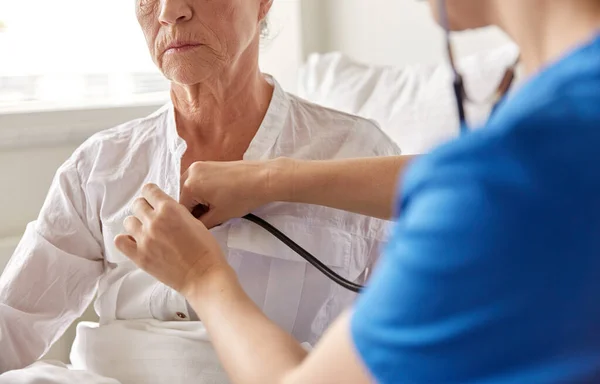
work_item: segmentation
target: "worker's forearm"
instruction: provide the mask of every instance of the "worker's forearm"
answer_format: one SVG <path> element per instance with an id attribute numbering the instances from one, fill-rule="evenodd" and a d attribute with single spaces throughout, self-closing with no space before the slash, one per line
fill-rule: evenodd
<path id="1" fill-rule="evenodd" d="M 210 276 L 199 279 L 194 291 L 185 294 L 192 306 L 202 320 L 211 336 L 211 340 L 223 365 L 233 383 L 238 384 L 277 384 L 282 383 L 286 375 L 299 366 L 307 354 L 297 341 L 267 318 L 243 291 L 232 270 L 213 272 Z"/>
<path id="2" fill-rule="evenodd" d="M 269 184 L 274 200 L 321 205 L 385 219 L 391 219 L 393 212 L 393 202 L 396 191 L 399 176 L 414 156 L 397 156 L 393 157 L 363 158 L 357 159 L 322 161 L 306 161 L 290 159 L 279 159 L 274 161 L 274 165 Z"/>

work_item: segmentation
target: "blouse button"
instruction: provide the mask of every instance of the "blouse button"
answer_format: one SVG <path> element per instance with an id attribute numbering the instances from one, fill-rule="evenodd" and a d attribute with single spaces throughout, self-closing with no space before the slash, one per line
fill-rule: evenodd
<path id="1" fill-rule="evenodd" d="M 187 317 L 184 313 L 180 312 L 177 312 L 176 315 L 179 319 L 186 319 Z"/>

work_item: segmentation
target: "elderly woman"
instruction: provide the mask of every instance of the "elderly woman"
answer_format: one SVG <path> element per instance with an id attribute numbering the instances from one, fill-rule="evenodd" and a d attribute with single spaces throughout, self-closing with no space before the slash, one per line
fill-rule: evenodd
<path id="1" fill-rule="evenodd" d="M 114 247 L 113 238 L 124 231 L 124 219 L 131 214 L 131 206 L 145 184 L 153 183 L 178 200 L 182 175 L 197 161 L 261 160 L 285 156 L 300 159 L 324 159 L 397 155 L 400 150 L 371 122 L 311 104 L 283 92 L 276 80 L 260 72 L 258 64 L 260 32 L 273 0 L 137 0 L 136 13 L 156 65 L 172 83 L 171 102 L 152 115 L 97 134 L 84 143 L 58 171 L 38 219 L 27 227 L 25 235 L 0 280 L 0 375 L 0 383 L 56 382 L 61 383 L 218 383 L 227 381 L 201 322 L 182 295 L 141 270 Z M 313 343 L 355 297 L 330 281 L 254 224 L 234 221 L 211 231 L 248 295 L 271 319 L 301 342 Z M 328 208 L 302 204 L 273 204 L 258 212 L 346 278 L 360 281 L 384 238 L 385 221 Z M 73 349 L 71 370 L 59 363 L 37 362 L 94 298 L 100 324 L 80 324 Z"/>

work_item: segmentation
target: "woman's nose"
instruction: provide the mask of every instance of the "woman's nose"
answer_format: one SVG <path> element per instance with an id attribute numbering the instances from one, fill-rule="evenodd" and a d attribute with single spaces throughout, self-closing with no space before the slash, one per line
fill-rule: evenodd
<path id="1" fill-rule="evenodd" d="M 193 13 L 191 8 L 186 0 L 163 0 L 161 6 L 159 17 L 159 22 L 164 25 L 172 25 L 187 21 L 191 18 Z"/>

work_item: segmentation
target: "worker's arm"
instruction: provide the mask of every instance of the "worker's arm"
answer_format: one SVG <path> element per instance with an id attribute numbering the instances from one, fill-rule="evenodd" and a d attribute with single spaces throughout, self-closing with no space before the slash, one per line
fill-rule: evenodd
<path id="1" fill-rule="evenodd" d="M 194 308 L 206 326 L 219 357 L 234 384 L 263 384 L 338 383 L 359 384 L 371 382 L 352 345 L 349 322 L 350 314 L 342 315 L 323 337 L 315 350 L 308 357 L 306 352 L 294 338 L 268 319 L 250 299 L 243 290 L 232 272 L 213 272 L 205 279 L 197 279 L 193 289 L 186 294 Z"/>
<path id="2" fill-rule="evenodd" d="M 281 160 L 280 166 L 275 168 L 272 173 L 273 181 L 268 184 L 275 200 L 322 205 L 384 219 L 390 219 L 393 214 L 393 202 L 397 188 L 398 177 L 414 156 L 397 156 L 393 157 L 384 157 L 326 161 L 313 161 Z"/>
<path id="3" fill-rule="evenodd" d="M 210 210 L 202 216 L 202 221 L 210 228 L 232 218 L 240 217 L 265 204 L 277 201 L 320 205 L 389 220 L 393 213 L 393 199 L 397 187 L 398 179 L 414 156 L 394 156 L 390 157 L 362 158 L 345 160 L 311 161 L 282 158 L 261 162 L 246 161 L 225 163 L 203 162 L 194 163 L 183 176 L 181 197 L 180 202 L 191 210 L 199 204 L 207 206 Z"/>
<path id="4" fill-rule="evenodd" d="M 370 382 L 352 346 L 348 316 L 343 316 L 324 337 L 310 357 L 297 341 L 265 316 L 243 290 L 234 271 L 228 264 L 219 244 L 203 224 L 197 220 L 183 207 L 154 185 L 143 188 L 144 199 L 137 199 L 132 208 L 134 215 L 125 219 L 124 226 L 128 234 L 117 236 L 115 242 L 120 251 L 129 257 L 139 266 L 186 297 L 205 325 L 220 359 L 233 382 L 238 384 L 301 383 L 336 383 L 361 384 Z"/>

